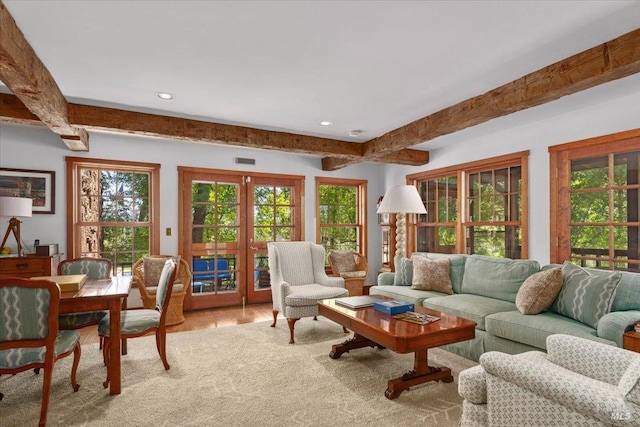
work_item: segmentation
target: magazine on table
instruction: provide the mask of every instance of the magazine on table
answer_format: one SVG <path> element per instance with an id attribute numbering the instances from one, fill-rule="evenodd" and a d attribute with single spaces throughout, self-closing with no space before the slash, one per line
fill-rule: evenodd
<path id="1" fill-rule="evenodd" d="M 421 324 L 426 324 L 434 322 L 441 319 L 438 317 L 429 315 L 410 311 L 409 311 L 392 316 L 396 319 L 414 323 Z"/>

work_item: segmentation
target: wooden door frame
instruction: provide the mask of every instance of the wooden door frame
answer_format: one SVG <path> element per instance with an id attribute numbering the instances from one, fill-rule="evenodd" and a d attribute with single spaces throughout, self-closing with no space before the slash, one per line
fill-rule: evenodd
<path id="1" fill-rule="evenodd" d="M 246 192 L 246 177 L 288 180 L 295 180 L 299 182 L 300 201 L 299 216 L 299 239 L 303 241 L 305 234 L 305 222 L 304 218 L 305 206 L 305 177 L 301 175 L 292 175 L 261 173 L 257 172 L 178 166 L 178 214 L 180 218 L 178 222 L 178 243 L 179 253 L 185 255 L 188 263 L 192 261 L 191 252 L 190 225 L 191 221 L 190 214 L 183 214 L 190 211 L 191 205 L 191 194 L 186 194 L 184 186 L 187 176 L 203 174 L 235 177 L 241 181 L 241 193 L 245 199 L 239 217 L 240 224 L 247 225 L 248 206 L 249 202 L 249 196 Z M 248 236 L 244 235 L 246 228 L 241 225 L 238 238 L 241 243 L 238 249 L 238 268 L 239 275 L 246 274 L 249 268 L 247 264 L 248 256 L 248 248 L 243 242 L 249 243 Z M 220 306 L 238 305 L 246 300 L 248 286 L 244 276 L 238 283 L 240 300 L 233 298 L 222 298 Z M 191 289 L 187 290 L 188 296 L 185 301 L 185 311 L 212 307 L 193 303 L 191 297 Z M 242 204 L 243 200 L 238 201 Z"/>

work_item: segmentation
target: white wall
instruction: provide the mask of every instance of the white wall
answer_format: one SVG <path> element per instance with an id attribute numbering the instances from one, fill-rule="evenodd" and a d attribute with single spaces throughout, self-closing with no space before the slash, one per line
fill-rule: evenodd
<path id="1" fill-rule="evenodd" d="M 281 174 L 305 175 L 305 239 L 315 241 L 315 176 L 367 179 L 369 194 L 369 228 L 368 232 L 370 248 L 368 258 L 372 266 L 380 266 L 380 234 L 375 215 L 375 206 L 378 196 L 384 194 L 383 177 L 379 172 L 384 165 L 364 163 L 333 172 L 321 171 L 321 158 L 313 156 L 286 154 L 281 152 L 189 143 L 150 138 L 101 133 L 90 133 L 90 152 L 73 152 L 67 149 L 58 137 L 44 127 L 26 126 L 0 123 L 0 167 L 55 171 L 56 206 L 54 215 L 39 214 L 23 219 L 22 238 L 30 249 L 35 239 L 40 239 L 40 243 L 58 243 L 61 252 L 66 253 L 66 222 L 65 156 L 85 157 L 157 163 L 161 164 L 160 176 L 161 194 L 160 207 L 161 253 L 178 253 L 178 210 L 177 205 L 178 183 L 178 166 L 184 166 Z M 235 163 L 236 157 L 254 158 L 257 165 L 239 165 Z M 165 236 L 165 230 L 172 227 L 172 236 Z M 3 218 L 0 222 L 2 230 L 7 226 Z M 15 242 L 8 245 L 15 250 Z"/>
<path id="2" fill-rule="evenodd" d="M 613 82 L 537 107 L 494 120 L 424 144 L 421 148 L 430 149 L 430 163 L 424 167 L 388 166 L 394 173 L 387 173 L 387 185 L 404 183 L 405 175 L 526 150 L 530 150 L 529 163 L 529 210 L 530 214 L 529 257 L 537 260 L 543 265 L 549 262 L 550 253 L 549 212 L 549 158 L 548 147 L 569 142 L 640 128 L 640 74 L 627 78 L 625 82 Z M 637 83 L 635 92 L 628 93 L 628 85 L 630 81 Z"/>
<path id="3" fill-rule="evenodd" d="M 640 75 L 625 78 L 625 85 L 614 82 L 572 95 L 551 103 L 517 113 L 423 144 L 421 148 L 430 150 L 431 163 L 422 167 L 408 167 L 368 163 L 352 166 L 336 172 L 321 171 L 320 158 L 269 151 L 179 142 L 148 138 L 96 133 L 90 133 L 90 152 L 70 152 L 57 137 L 45 128 L 0 123 L 0 167 L 48 170 L 56 171 L 56 215 L 37 215 L 23 220 L 23 240 L 31 247 L 35 238 L 44 243 L 59 243 L 61 251 L 66 251 L 65 156 L 102 158 L 161 163 L 161 253 L 178 253 L 177 166 L 185 166 L 302 175 L 306 177 L 305 219 L 307 240 L 315 240 L 315 176 L 368 179 L 369 245 L 368 258 L 374 272 L 380 264 L 380 230 L 376 221 L 375 202 L 388 186 L 403 183 L 407 174 L 530 149 L 529 165 L 530 201 L 530 257 L 544 264 L 549 262 L 549 146 L 636 128 L 640 128 Z M 256 166 L 235 165 L 235 157 L 256 158 Z M 638 83 L 637 90 L 628 93 L 629 81 Z M 174 231 L 171 237 L 164 236 L 164 230 L 170 226 Z M 7 224 L 3 218 L 0 229 L 4 230 Z M 376 279 L 373 273 L 370 283 Z"/>

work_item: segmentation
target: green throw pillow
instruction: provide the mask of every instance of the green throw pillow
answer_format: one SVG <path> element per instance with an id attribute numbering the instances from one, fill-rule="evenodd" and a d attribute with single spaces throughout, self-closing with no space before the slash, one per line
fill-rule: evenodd
<path id="1" fill-rule="evenodd" d="M 396 257 L 395 260 L 395 272 L 394 281 L 393 285 L 398 286 L 411 286 L 413 281 L 413 263 L 412 259 Z"/>
<path id="2" fill-rule="evenodd" d="M 550 308 L 550 310 L 588 325 L 596 329 L 600 318 L 610 311 L 616 288 L 621 278 L 621 273 L 617 271 L 607 275 L 592 275 L 580 267 L 567 261 L 562 265 L 563 284 L 558 296 Z"/>

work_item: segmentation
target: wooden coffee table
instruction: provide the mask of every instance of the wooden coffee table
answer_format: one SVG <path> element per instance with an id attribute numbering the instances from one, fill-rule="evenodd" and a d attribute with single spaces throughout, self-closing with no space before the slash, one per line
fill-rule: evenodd
<path id="1" fill-rule="evenodd" d="M 417 306 L 415 311 L 441 318 L 440 320 L 424 325 L 394 319 L 393 316 L 376 310 L 372 307 L 353 309 L 336 304 L 335 299 L 319 301 L 319 314 L 354 332 L 354 336 L 340 344 L 333 345 L 329 356 L 337 360 L 342 354 L 358 348 L 371 347 L 387 348 L 399 353 L 415 353 L 414 368 L 397 378 L 389 380 L 385 395 L 389 399 L 395 399 L 405 390 L 416 385 L 432 381 L 453 382 L 450 368 L 429 366 L 427 351 L 431 348 L 475 338 L 476 323 L 462 318 Z M 381 296 L 380 299 L 390 299 Z"/>

